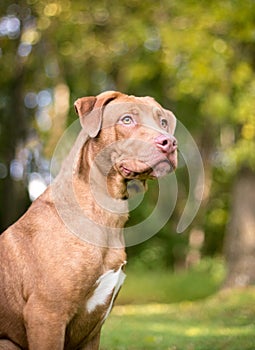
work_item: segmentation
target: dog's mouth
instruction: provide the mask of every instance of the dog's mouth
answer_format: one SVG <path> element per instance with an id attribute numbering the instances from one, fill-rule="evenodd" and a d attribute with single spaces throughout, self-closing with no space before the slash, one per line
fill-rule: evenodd
<path id="1" fill-rule="evenodd" d="M 134 159 L 121 162 L 119 166 L 117 166 L 118 170 L 123 177 L 127 179 L 137 179 L 141 180 L 158 178 L 165 176 L 175 170 L 177 166 L 177 156 L 173 154 L 173 156 L 166 158 L 155 160 L 152 165 L 145 162 Z"/>
<path id="2" fill-rule="evenodd" d="M 138 171 L 126 166 L 127 165 L 120 165 L 119 170 L 119 171 L 124 178 L 132 179 L 139 178 L 144 178 L 142 179 L 149 177 L 150 173 L 152 172 L 152 168 L 151 167 L 147 167 L 143 170 Z"/>

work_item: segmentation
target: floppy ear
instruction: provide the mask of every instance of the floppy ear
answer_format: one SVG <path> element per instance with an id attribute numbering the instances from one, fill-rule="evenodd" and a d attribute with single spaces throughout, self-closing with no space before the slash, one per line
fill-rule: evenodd
<path id="1" fill-rule="evenodd" d="M 114 91 L 107 91 L 95 97 L 93 96 L 79 98 L 79 99 L 75 101 L 74 105 L 76 112 L 79 116 L 81 125 L 90 137 L 93 138 L 97 136 L 101 128 L 102 123 L 103 109 L 109 102 L 118 97 L 121 93 Z"/>

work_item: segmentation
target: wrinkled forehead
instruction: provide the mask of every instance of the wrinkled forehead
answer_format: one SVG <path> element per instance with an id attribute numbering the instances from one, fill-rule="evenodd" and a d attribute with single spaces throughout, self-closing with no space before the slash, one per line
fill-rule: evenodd
<path id="1" fill-rule="evenodd" d="M 110 102 L 110 105 L 115 104 L 122 103 L 140 105 L 147 106 L 150 108 L 159 107 L 157 108 L 162 109 L 162 106 L 153 98 L 148 96 L 144 97 L 138 97 L 131 95 L 122 95 L 122 96 Z"/>
<path id="2" fill-rule="evenodd" d="M 175 123 L 176 119 L 173 113 L 165 109 L 151 97 L 144 97 L 126 96 L 112 101 L 107 105 L 105 107 L 103 119 L 103 124 L 105 125 L 111 123 L 116 123 L 120 117 L 126 113 L 130 113 L 138 118 L 140 123 L 146 124 L 150 124 L 157 121 L 160 117 L 164 117 L 168 120 L 170 125 Z"/>

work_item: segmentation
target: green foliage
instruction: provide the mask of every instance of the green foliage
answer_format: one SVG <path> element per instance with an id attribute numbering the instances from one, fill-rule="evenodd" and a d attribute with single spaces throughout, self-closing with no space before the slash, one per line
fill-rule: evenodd
<path id="1" fill-rule="evenodd" d="M 255 330 L 254 317 L 255 310 L 254 306 L 255 298 L 254 288 L 228 291 L 223 291 L 216 295 L 205 300 L 197 302 L 184 302 L 177 304 L 159 304 L 116 306 L 103 328 L 101 343 L 102 350 L 110 349 L 113 350 L 146 350 L 150 349 L 171 350 L 218 350 L 222 349 L 229 350 L 254 350 L 254 334 Z"/>

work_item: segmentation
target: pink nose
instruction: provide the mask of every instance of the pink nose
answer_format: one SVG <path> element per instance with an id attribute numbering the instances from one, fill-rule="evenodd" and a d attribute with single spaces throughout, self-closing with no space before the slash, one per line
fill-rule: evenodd
<path id="1" fill-rule="evenodd" d="M 155 138 L 154 140 L 158 149 L 162 151 L 164 153 L 173 153 L 177 148 L 177 141 L 175 137 L 173 136 L 168 135 L 164 135 L 162 134 Z"/>

